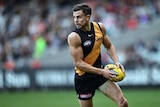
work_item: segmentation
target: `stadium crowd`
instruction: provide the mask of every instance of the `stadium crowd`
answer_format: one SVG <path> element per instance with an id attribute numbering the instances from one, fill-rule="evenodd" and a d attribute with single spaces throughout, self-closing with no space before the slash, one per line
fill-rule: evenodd
<path id="1" fill-rule="evenodd" d="M 11 62 L 12 64 L 15 63 L 19 66 L 28 66 L 28 62 L 30 58 L 34 59 L 38 59 L 42 56 L 45 51 L 50 51 L 50 53 L 55 54 L 61 49 L 67 45 L 67 41 L 66 41 L 68 33 L 73 29 L 74 25 L 72 17 L 71 9 L 75 1 L 71 0 L 66 1 L 64 0 L 25 0 L 27 1 L 19 0 L 1 0 L 0 3 L 0 65 L 2 66 Z M 155 18 L 160 16 L 160 0 L 76 0 L 76 3 L 81 2 L 86 2 L 92 5 L 94 11 L 93 13 L 92 20 L 97 21 L 104 23 L 107 29 L 109 36 L 114 36 L 114 33 L 118 30 L 124 32 L 127 30 L 132 30 L 136 29 L 140 26 L 146 26 L 146 24 L 151 23 Z M 152 53 L 150 52 L 156 53 L 160 52 L 159 46 L 160 44 L 160 39 L 156 39 L 158 40 L 152 42 L 157 44 L 150 44 L 153 46 L 147 47 L 143 41 L 137 43 L 133 46 L 129 47 L 126 47 L 126 53 L 130 55 L 128 59 L 126 54 L 124 64 L 129 64 L 131 67 L 134 61 L 137 64 L 141 63 L 143 65 L 148 59 L 146 55 L 146 52 Z M 144 50 L 144 52 L 139 52 L 139 49 Z"/>

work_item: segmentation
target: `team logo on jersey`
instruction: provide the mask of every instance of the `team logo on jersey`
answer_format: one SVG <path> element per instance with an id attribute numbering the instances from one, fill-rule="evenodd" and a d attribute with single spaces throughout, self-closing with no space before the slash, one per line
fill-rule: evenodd
<path id="1" fill-rule="evenodd" d="M 87 46 L 86 47 L 90 46 L 92 42 L 89 40 L 85 41 L 83 44 L 83 46 Z"/>
<path id="2" fill-rule="evenodd" d="M 88 37 L 92 37 L 94 35 L 92 34 L 88 34 Z"/>
<path id="3" fill-rule="evenodd" d="M 103 40 L 103 36 L 101 37 L 96 37 L 96 41 Z"/>

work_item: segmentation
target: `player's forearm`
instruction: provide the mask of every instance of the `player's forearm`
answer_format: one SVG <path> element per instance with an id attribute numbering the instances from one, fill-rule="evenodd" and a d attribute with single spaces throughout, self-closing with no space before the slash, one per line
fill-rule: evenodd
<path id="1" fill-rule="evenodd" d="M 76 67 L 83 71 L 90 73 L 97 74 L 101 75 L 102 74 L 102 70 L 103 69 L 94 67 L 87 63 L 83 61 L 80 61 L 76 63 Z"/>
<path id="2" fill-rule="evenodd" d="M 115 62 L 119 62 L 118 56 L 116 52 L 116 50 L 114 46 L 115 45 L 111 45 L 111 46 L 108 50 L 107 52 L 111 59 Z"/>

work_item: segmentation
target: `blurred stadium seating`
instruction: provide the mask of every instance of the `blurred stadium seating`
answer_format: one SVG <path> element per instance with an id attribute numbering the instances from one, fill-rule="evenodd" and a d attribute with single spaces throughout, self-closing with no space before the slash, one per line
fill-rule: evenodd
<path id="1" fill-rule="evenodd" d="M 90 0 L 77 0 L 76 2 L 73 0 L 68 0 L 67 2 L 64 0 L 59 1 L 57 0 L 54 1 L 50 0 L 42 1 L 44 0 L 30 0 L 24 1 L 20 0 L 8 1 L 2 0 L 0 3 L 0 22 L 1 26 L 0 29 L 0 63 L 2 67 L 7 61 L 11 60 L 15 62 L 15 67 L 21 67 L 28 66 L 35 60 L 39 60 L 42 64 L 42 66 L 73 66 L 71 58 L 68 51 L 66 39 L 67 39 L 67 35 L 71 32 L 74 27 L 71 10 L 72 6 L 77 3 L 83 2 L 87 2 L 92 6 L 93 10 L 93 15 L 92 20 L 103 22 L 107 28 L 107 32 L 118 49 L 126 55 L 126 52 L 134 47 L 135 51 L 139 51 L 136 46 L 141 42 L 145 45 L 148 51 L 153 51 L 149 48 L 157 48 L 156 55 L 159 52 L 158 47 L 158 39 L 160 36 L 160 32 L 158 28 L 160 27 L 160 4 L 158 0 L 146 0 L 142 1 L 136 0 L 124 0 L 120 1 L 116 0 L 109 0 L 105 1 L 97 0 L 94 1 Z M 130 58 L 123 59 L 124 64 L 128 64 L 127 63 L 126 59 L 130 60 Z M 139 55 L 140 58 L 143 57 Z"/>
<path id="2" fill-rule="evenodd" d="M 117 49 L 120 60 L 124 65 L 128 69 L 135 69 L 139 67 L 160 67 L 160 25 L 160 1 L 158 0 L 95 0 L 40 0 L 1 0 L 0 3 L 0 68 L 0 72 L 3 68 L 10 69 L 20 69 L 27 68 L 31 69 L 48 68 L 74 68 L 71 56 L 70 55 L 67 44 L 67 37 L 70 32 L 74 29 L 74 26 L 71 9 L 74 4 L 82 2 L 87 2 L 92 6 L 93 10 L 93 15 L 90 20 L 101 22 L 104 23 L 108 34 L 115 45 Z M 102 46 L 102 58 L 103 64 L 111 63 L 111 61 L 105 53 L 105 51 Z"/>

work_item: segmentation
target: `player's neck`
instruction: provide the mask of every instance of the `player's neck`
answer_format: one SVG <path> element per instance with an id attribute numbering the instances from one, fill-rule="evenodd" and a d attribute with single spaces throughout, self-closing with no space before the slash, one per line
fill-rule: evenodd
<path id="1" fill-rule="evenodd" d="M 82 31 L 86 32 L 91 30 L 91 24 L 92 23 L 88 22 L 85 27 L 81 29 Z"/>

